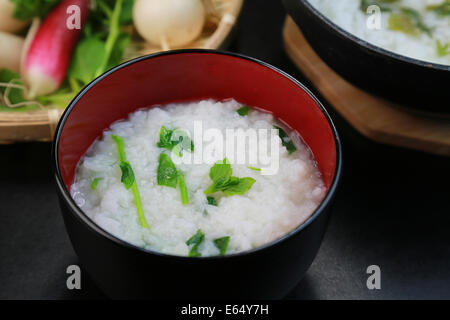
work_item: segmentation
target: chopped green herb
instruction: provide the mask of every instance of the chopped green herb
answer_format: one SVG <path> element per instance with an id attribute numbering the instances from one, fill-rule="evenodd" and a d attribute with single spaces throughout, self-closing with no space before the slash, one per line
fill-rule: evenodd
<path id="1" fill-rule="evenodd" d="M 171 137 L 173 132 L 173 130 L 169 130 L 164 126 L 162 126 L 160 130 L 160 140 L 157 144 L 157 146 L 161 148 L 165 148 L 169 150 L 171 150 L 173 146 L 172 145 Z"/>
<path id="2" fill-rule="evenodd" d="M 256 180 L 252 178 L 248 177 L 244 177 L 246 178 L 239 178 L 238 182 L 227 187 L 222 190 L 225 196 L 239 195 L 243 195 L 244 194 L 249 190 L 250 190 L 253 184 L 254 184 Z"/>
<path id="3" fill-rule="evenodd" d="M 96 190 L 98 186 L 99 181 L 103 179 L 101 178 L 97 178 L 99 177 L 95 178 L 94 178 L 91 183 L 91 188 L 92 190 Z"/>
<path id="4" fill-rule="evenodd" d="M 237 112 L 240 116 L 244 116 L 248 115 L 248 114 L 250 110 L 251 109 L 247 106 L 244 106 L 240 108 L 237 111 Z"/>
<path id="5" fill-rule="evenodd" d="M 207 200 L 208 204 L 213 206 L 217 206 L 217 202 L 215 198 L 211 196 L 207 196 Z"/>
<path id="6" fill-rule="evenodd" d="M 263 169 L 260 168 L 249 166 L 248 167 L 248 168 L 254 171 L 259 171 L 259 172 Z"/>
<path id="7" fill-rule="evenodd" d="M 435 5 L 431 5 L 427 6 L 427 10 L 434 11 L 437 15 L 442 16 L 450 16 L 450 0 L 446 0 L 440 4 Z"/>
<path id="8" fill-rule="evenodd" d="M 450 54 L 450 42 L 445 44 L 437 40 L 436 43 L 436 48 L 438 56 L 442 57 Z"/>
<path id="9" fill-rule="evenodd" d="M 386 12 L 392 11 L 393 8 L 391 6 L 392 3 L 398 2 L 398 0 L 361 0 L 360 9 L 365 13 L 366 13 L 368 8 L 373 5 L 375 5 L 379 7 L 381 11 Z"/>
<path id="10" fill-rule="evenodd" d="M 119 154 L 120 166 L 122 173 L 121 181 L 124 185 L 126 189 L 131 189 L 134 199 L 140 223 L 142 227 L 149 229 L 149 227 L 144 214 L 141 200 L 137 184 L 135 178 L 134 173 L 130 164 L 127 160 L 124 148 L 124 140 L 120 137 L 112 134 L 112 140 L 116 142 Z"/>
<path id="11" fill-rule="evenodd" d="M 210 177 L 213 183 L 209 188 L 204 191 L 206 195 L 221 191 L 223 192 L 225 196 L 242 195 L 246 193 L 252 186 L 255 181 L 253 178 L 248 177 L 244 178 L 240 178 L 232 176 L 232 169 L 229 162 L 226 158 L 222 161 L 218 161 L 210 170 Z"/>
<path id="12" fill-rule="evenodd" d="M 118 148 L 119 158 L 120 161 L 123 162 L 127 161 L 126 159 L 126 155 L 124 149 L 124 143 L 123 138 L 120 137 L 115 135 L 112 135 L 112 139 L 116 142 Z"/>
<path id="13" fill-rule="evenodd" d="M 219 250 L 220 251 L 220 255 L 225 255 L 229 244 L 230 238 L 231 237 L 228 236 L 224 237 L 216 239 L 213 241 L 215 245 Z"/>
<path id="14" fill-rule="evenodd" d="M 179 183 L 182 204 L 184 205 L 188 204 L 189 200 L 188 195 L 188 190 L 185 183 L 184 176 L 181 172 L 178 171 L 170 156 L 164 153 L 161 153 L 159 159 L 159 163 L 157 171 L 157 181 L 158 185 L 169 186 L 167 187 L 176 188 Z"/>
<path id="15" fill-rule="evenodd" d="M 183 206 L 184 205 L 188 204 L 189 200 L 188 195 L 188 190 L 185 183 L 184 176 L 182 173 L 178 172 L 178 177 L 180 189 L 181 197 Z"/>
<path id="16" fill-rule="evenodd" d="M 186 245 L 190 246 L 192 245 L 191 249 L 188 255 L 190 257 L 197 257 L 201 256 L 201 253 L 197 251 L 200 245 L 204 240 L 204 233 L 199 229 L 190 239 L 186 241 Z"/>
<path id="17" fill-rule="evenodd" d="M 293 142 L 288 134 L 281 128 L 277 126 L 274 126 L 274 128 L 278 130 L 279 137 L 280 137 L 282 141 L 282 145 L 286 148 L 289 154 L 291 154 L 297 150 Z"/>
<path id="18" fill-rule="evenodd" d="M 124 185 L 126 189 L 130 189 L 133 185 L 135 182 L 135 178 L 133 170 L 129 162 L 127 161 L 121 161 L 120 166 L 122 172 L 121 181 Z"/>
<path id="19" fill-rule="evenodd" d="M 431 29 L 425 25 L 419 12 L 413 9 L 409 8 L 401 8 L 400 12 L 391 14 L 388 21 L 388 25 L 391 30 L 398 31 L 402 32 L 411 36 L 419 36 L 422 31 L 430 35 L 431 33 Z"/>
<path id="20" fill-rule="evenodd" d="M 178 172 L 170 156 L 164 153 L 161 153 L 159 159 L 159 163 L 157 171 L 157 181 L 158 185 L 168 186 L 172 188 L 176 188 L 178 183 Z"/>
<path id="21" fill-rule="evenodd" d="M 185 130 L 180 129 L 170 130 L 163 126 L 162 125 L 160 132 L 160 140 L 157 145 L 158 147 L 166 149 L 175 153 L 181 158 L 183 150 L 186 150 L 190 152 L 194 152 L 194 144 L 189 135 Z"/>

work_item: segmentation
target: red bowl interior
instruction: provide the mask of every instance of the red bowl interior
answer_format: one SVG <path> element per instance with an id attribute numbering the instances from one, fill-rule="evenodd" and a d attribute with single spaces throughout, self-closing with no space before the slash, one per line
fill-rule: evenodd
<path id="1" fill-rule="evenodd" d="M 337 149 L 336 142 L 331 125 L 318 103 L 300 84 L 288 76 L 273 68 L 260 62 L 232 55 L 206 51 L 190 51 L 164 54 L 142 58 L 121 66 L 98 79 L 84 90 L 71 105 L 62 118 L 56 139 L 59 167 L 65 185 L 70 191 L 76 165 L 92 143 L 115 121 L 126 118 L 128 114 L 143 107 L 174 102 L 199 100 L 209 98 L 220 100 L 233 98 L 242 103 L 260 108 L 272 113 L 292 128 L 298 131 L 311 149 L 317 162 L 327 188 L 331 185 L 335 174 Z"/>

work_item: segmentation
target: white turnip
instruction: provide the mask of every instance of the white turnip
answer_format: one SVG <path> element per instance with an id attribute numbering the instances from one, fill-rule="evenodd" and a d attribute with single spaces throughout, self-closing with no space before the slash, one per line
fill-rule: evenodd
<path id="1" fill-rule="evenodd" d="M 136 0 L 133 9 L 133 21 L 138 32 L 144 39 L 153 44 L 160 45 L 165 49 L 172 47 L 182 46 L 188 44 L 197 38 L 201 34 L 205 19 L 205 9 L 202 0 Z"/>

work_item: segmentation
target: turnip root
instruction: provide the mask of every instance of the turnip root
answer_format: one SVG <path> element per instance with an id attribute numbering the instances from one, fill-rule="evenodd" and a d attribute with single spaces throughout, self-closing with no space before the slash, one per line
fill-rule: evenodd
<path id="1" fill-rule="evenodd" d="M 21 30 L 26 26 L 28 22 L 20 20 L 14 18 L 15 5 L 9 0 L 0 0 L 0 31 L 13 33 Z"/>
<path id="2" fill-rule="evenodd" d="M 9 69 L 16 72 L 20 72 L 20 60 L 22 51 L 24 44 L 24 38 L 8 33 L 0 31 L 0 69 L 5 68 Z"/>
<path id="3" fill-rule="evenodd" d="M 35 96 L 48 94 L 57 90 L 62 84 L 65 78 L 70 62 L 72 52 L 76 44 L 82 28 L 87 18 L 89 8 L 89 0 L 62 0 L 47 16 L 39 27 L 26 52 L 22 69 L 22 77 L 27 87 L 27 97 L 32 100 Z M 70 17 L 67 11 L 70 6 L 78 6 L 80 9 L 80 24 L 81 28 L 68 28 L 67 22 Z"/>
<path id="4" fill-rule="evenodd" d="M 200 35 L 205 21 L 205 9 L 202 0 L 136 0 L 133 9 L 133 20 L 138 33 L 147 41 L 155 45 L 160 45 L 165 49 L 172 47 L 182 46 L 188 44 Z"/>

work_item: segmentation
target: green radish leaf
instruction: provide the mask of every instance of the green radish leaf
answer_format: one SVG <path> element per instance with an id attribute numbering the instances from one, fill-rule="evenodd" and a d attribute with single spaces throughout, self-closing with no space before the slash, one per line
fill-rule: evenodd
<path id="1" fill-rule="evenodd" d="M 80 41 L 77 46 L 73 55 L 70 66 L 68 76 L 81 81 L 85 85 L 94 79 L 97 69 L 104 59 L 105 55 L 105 45 L 102 41 L 95 37 L 88 37 Z"/>
<path id="2" fill-rule="evenodd" d="M 203 241 L 205 236 L 203 232 L 199 229 L 191 238 L 186 241 L 186 245 L 190 246 L 192 245 L 191 249 L 188 255 L 190 257 L 198 257 L 202 255 L 200 254 L 202 253 L 198 252 L 198 248 Z"/>
<path id="3" fill-rule="evenodd" d="M 14 17 L 20 20 L 28 20 L 36 17 L 43 18 L 48 14 L 51 10 L 60 0 L 9 0 L 15 4 L 15 8 Z"/>
<path id="4" fill-rule="evenodd" d="M 24 85 L 19 74 L 11 70 L 7 69 L 0 69 L 0 82 L 13 84 L 20 85 Z M 15 104 L 27 101 L 24 96 L 23 89 L 15 88 L 10 88 L 8 95 L 8 99 L 10 100 L 11 104 Z M 0 88 L 0 92 L 3 96 L 6 91 L 6 87 L 1 86 Z M 33 109 L 37 108 L 37 105 L 33 108 Z M 12 108 L 8 108 L 11 110 Z"/>
<path id="5" fill-rule="evenodd" d="M 178 172 L 170 156 L 164 153 L 161 153 L 159 159 L 159 163 L 157 171 L 157 181 L 158 185 L 166 186 L 176 188 L 178 183 Z"/>
<path id="6" fill-rule="evenodd" d="M 122 32 L 118 37 L 111 51 L 111 53 L 108 64 L 108 69 L 112 68 L 116 66 L 122 62 L 123 56 L 125 51 L 128 47 L 131 41 L 131 37 L 128 33 Z"/>
<path id="7" fill-rule="evenodd" d="M 222 256 L 226 254 L 228 247 L 230 239 L 229 235 L 225 237 L 219 238 L 214 240 L 213 242 L 215 246 L 219 249 L 220 253 Z"/>
<path id="8" fill-rule="evenodd" d="M 131 24 L 133 21 L 133 12 L 134 0 L 124 0 L 120 16 L 119 21 L 121 25 L 127 24 Z"/>

